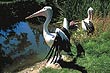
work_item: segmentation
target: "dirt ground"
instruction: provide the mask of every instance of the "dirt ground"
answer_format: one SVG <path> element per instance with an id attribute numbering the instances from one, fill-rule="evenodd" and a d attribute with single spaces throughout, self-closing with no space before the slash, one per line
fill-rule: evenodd
<path id="1" fill-rule="evenodd" d="M 45 69 L 46 61 L 45 59 L 44 61 L 37 63 L 36 63 L 32 66 L 24 69 L 24 70 L 19 71 L 18 73 L 40 73 L 40 72 L 44 67 Z"/>

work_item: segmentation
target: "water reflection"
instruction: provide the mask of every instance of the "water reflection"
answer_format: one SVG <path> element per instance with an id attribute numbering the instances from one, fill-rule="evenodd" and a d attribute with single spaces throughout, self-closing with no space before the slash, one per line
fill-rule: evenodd
<path id="1" fill-rule="evenodd" d="M 34 29 L 34 30 L 33 32 L 33 28 L 31 28 L 27 22 L 18 22 L 20 23 L 16 23 L 15 25 L 11 26 L 15 28 L 5 30 L 4 32 L 4 30 L 0 30 L 0 40 L 1 48 L 0 48 L 2 51 L 2 56 L 10 56 L 13 60 L 17 58 L 29 57 L 27 56 L 32 55 L 33 55 L 33 54 L 37 56 L 37 61 L 39 61 L 44 58 L 46 53 L 47 53 L 49 47 L 44 43 L 44 40 L 41 32 L 40 34 L 37 30 L 38 29 Z M 40 41 L 35 41 L 38 40 Z"/>

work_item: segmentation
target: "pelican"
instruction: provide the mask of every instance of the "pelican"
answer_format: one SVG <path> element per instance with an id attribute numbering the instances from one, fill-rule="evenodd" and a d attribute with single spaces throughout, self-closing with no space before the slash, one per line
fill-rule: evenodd
<path id="1" fill-rule="evenodd" d="M 93 9 L 94 8 L 90 7 L 87 12 L 88 16 L 86 19 L 82 20 L 82 29 L 87 32 L 87 34 L 88 36 L 90 32 L 92 35 L 95 29 L 94 28 L 93 22 L 92 24 L 93 14 Z"/>
<path id="2" fill-rule="evenodd" d="M 72 20 L 73 21 L 70 21 L 69 25 L 69 29 L 76 30 L 77 30 L 78 26 L 77 23 Z"/>
<path id="3" fill-rule="evenodd" d="M 47 44 L 50 48 L 50 49 L 46 57 L 48 56 L 48 60 L 47 60 L 48 62 L 53 55 L 53 59 L 51 59 L 51 63 L 54 62 L 56 63 L 58 60 L 59 59 L 64 58 L 68 56 L 69 56 L 69 59 L 71 59 L 67 61 L 72 61 L 73 55 L 70 48 L 71 44 L 70 43 L 70 36 L 68 30 L 68 23 L 66 18 L 64 18 L 63 25 L 64 26 L 60 29 L 61 28 L 56 28 L 55 32 L 54 33 L 50 33 L 48 29 L 48 25 L 50 22 L 52 18 L 53 12 L 52 8 L 49 6 L 45 6 L 44 8 L 40 10 L 25 18 L 25 19 L 34 18 L 32 17 L 42 16 L 46 17 L 46 20 L 43 25 L 43 36 Z M 66 56 L 65 57 L 63 56 L 62 58 L 61 54 L 61 50 L 62 51 L 66 52 Z"/>

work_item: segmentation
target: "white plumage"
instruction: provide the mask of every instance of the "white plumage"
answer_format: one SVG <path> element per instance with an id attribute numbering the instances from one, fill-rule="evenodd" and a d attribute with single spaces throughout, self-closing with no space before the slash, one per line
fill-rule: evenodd
<path id="1" fill-rule="evenodd" d="M 87 12 L 88 16 L 86 19 L 82 20 L 82 29 L 88 33 L 86 34 L 92 33 L 93 35 L 94 30 L 94 26 L 92 22 L 93 14 L 93 9 L 94 8 L 90 7 Z"/>
<path id="2" fill-rule="evenodd" d="M 38 16 L 42 16 L 46 17 L 46 20 L 43 26 L 43 35 L 45 40 L 47 44 L 50 48 L 50 50 L 47 56 L 49 56 L 48 61 L 50 58 L 51 56 L 52 58 L 52 53 L 54 55 L 53 58 L 55 61 L 55 57 L 57 61 L 59 55 L 60 56 L 61 56 L 60 53 L 63 49 L 66 53 L 67 52 L 68 55 L 72 56 L 72 53 L 70 47 L 71 46 L 70 41 L 70 36 L 68 30 L 68 23 L 66 18 L 64 18 L 63 24 L 63 28 L 62 29 L 56 28 L 55 33 L 50 33 L 48 30 L 48 24 L 50 23 L 53 13 L 53 11 L 51 7 L 49 6 L 45 6 L 44 8 L 35 13 L 34 13 L 31 15 L 25 18 L 27 19 L 32 18 Z"/>

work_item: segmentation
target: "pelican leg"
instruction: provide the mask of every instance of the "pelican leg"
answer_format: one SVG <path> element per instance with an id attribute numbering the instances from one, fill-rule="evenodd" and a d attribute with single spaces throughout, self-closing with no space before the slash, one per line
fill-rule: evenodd
<path id="1" fill-rule="evenodd" d="M 75 45 L 77 49 L 77 56 L 76 57 L 86 56 L 85 55 L 85 51 L 82 45 L 78 42 L 77 41 Z"/>
<path id="2" fill-rule="evenodd" d="M 61 59 L 61 54 L 60 53 L 61 51 L 59 47 L 58 50 L 58 56 L 59 58 L 57 59 Z"/>
<path id="3" fill-rule="evenodd" d="M 59 61 L 59 55 L 57 51 L 56 53 L 55 62 L 53 63 L 57 63 L 58 59 Z"/>

